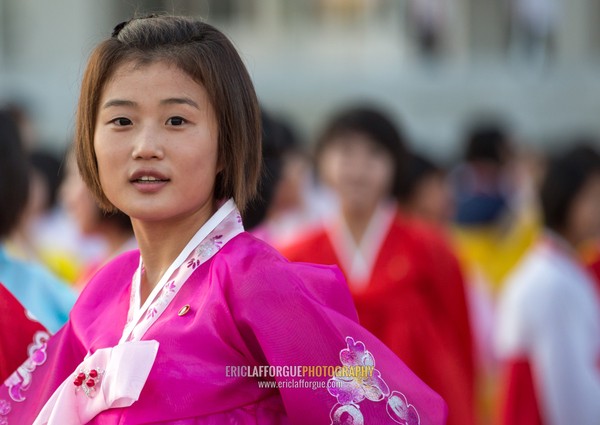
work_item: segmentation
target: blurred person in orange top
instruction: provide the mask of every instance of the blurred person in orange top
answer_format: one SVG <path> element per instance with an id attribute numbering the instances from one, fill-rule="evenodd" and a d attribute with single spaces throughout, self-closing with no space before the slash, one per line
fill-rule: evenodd
<path id="1" fill-rule="evenodd" d="M 342 111 L 328 123 L 316 145 L 316 165 L 320 179 L 338 197 L 339 207 L 328 216 L 318 228 L 307 231 L 294 243 L 281 250 L 290 260 L 338 265 L 346 276 L 362 325 L 372 332 L 397 354 L 420 378 L 443 397 L 449 405 L 449 425 L 466 425 L 474 423 L 474 368 L 472 339 L 465 296 L 464 281 L 457 261 L 442 235 L 433 227 L 406 217 L 399 211 L 397 199 L 401 173 L 407 156 L 402 136 L 390 119 L 376 108 L 360 106 Z"/>
<path id="2" fill-rule="evenodd" d="M 95 258 L 91 259 L 83 268 L 74 285 L 76 290 L 81 291 L 89 279 L 106 263 L 113 258 L 122 253 L 137 247 L 130 218 L 121 211 L 109 213 L 103 212 L 97 204 L 93 195 L 81 177 L 73 154 L 69 154 L 67 159 L 65 180 L 60 189 L 60 197 L 68 213 L 73 219 L 84 237 L 93 236 L 99 237 L 104 244 L 104 251 Z"/>

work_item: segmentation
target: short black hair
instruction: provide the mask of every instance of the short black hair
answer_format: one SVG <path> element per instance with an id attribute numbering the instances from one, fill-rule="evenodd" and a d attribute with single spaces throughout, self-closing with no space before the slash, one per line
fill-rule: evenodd
<path id="1" fill-rule="evenodd" d="M 0 109 L 0 199 L 2 203 L 0 210 L 0 239 L 7 238 L 18 225 L 28 200 L 29 190 L 29 180 L 30 166 L 21 139 L 18 126 L 9 112 Z"/>
<path id="2" fill-rule="evenodd" d="M 550 161 L 540 188 L 540 197 L 544 226 L 560 234 L 565 231 L 574 201 L 589 179 L 600 172 L 600 153 L 589 144 L 578 143 L 565 151 L 553 157 Z"/>
<path id="3" fill-rule="evenodd" d="M 275 196 L 278 185 L 281 180 L 284 166 L 284 157 L 291 152 L 301 151 L 298 138 L 290 123 L 280 117 L 274 116 L 261 109 L 262 133 L 262 168 L 258 188 L 258 195 L 249 204 L 247 209 L 243 214 L 243 222 L 246 229 L 251 230 L 261 224 L 266 218 L 269 209 Z"/>
<path id="4" fill-rule="evenodd" d="M 466 142 L 463 156 L 465 161 L 469 162 L 478 161 L 485 161 L 500 165 L 504 163 L 510 150 L 508 133 L 504 125 L 499 122 L 490 121 L 481 121 L 473 124 L 466 134 Z"/>
<path id="5" fill-rule="evenodd" d="M 365 135 L 387 151 L 392 157 L 395 171 L 394 182 L 392 190 L 392 194 L 395 198 L 399 198 L 403 167 L 407 159 L 407 152 L 404 135 L 401 130 L 386 113 L 374 106 L 356 106 L 341 111 L 328 122 L 317 141 L 315 152 L 317 159 L 325 148 L 329 146 L 333 140 L 341 136 L 356 133 Z"/>

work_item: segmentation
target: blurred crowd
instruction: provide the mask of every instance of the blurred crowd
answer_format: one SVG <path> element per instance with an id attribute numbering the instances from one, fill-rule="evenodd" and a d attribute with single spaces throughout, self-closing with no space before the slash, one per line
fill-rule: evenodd
<path id="1" fill-rule="evenodd" d="M 263 173 L 259 197 L 244 215 L 245 229 L 279 249 L 289 260 L 337 265 L 345 275 L 362 324 L 393 350 L 403 361 L 448 402 L 450 425 L 598 423 L 600 389 L 600 156 L 595 138 L 575 136 L 551 152 L 534 151 L 516 137 L 509 125 L 495 117 L 476 117 L 463 131 L 460 157 L 446 163 L 438 163 L 413 143 L 388 111 L 376 104 L 342 105 L 325 120 L 315 140 L 301 140 L 292 122 L 267 109 L 263 113 Z M 14 105 L 0 110 L 0 282 L 45 328 L 54 333 L 67 319 L 69 310 L 87 281 L 107 260 L 136 246 L 129 218 L 122 214 L 105 214 L 97 207 L 82 180 L 69 151 L 58 154 L 41 150 L 26 111 Z"/>
<path id="2" fill-rule="evenodd" d="M 510 0 L 499 4 L 507 9 L 507 27 L 503 29 L 505 40 L 506 53 L 510 61 L 517 62 L 525 62 L 535 66 L 545 66 L 552 62 L 557 52 L 557 40 L 562 22 L 565 17 L 565 5 L 562 0 Z M 456 10 L 456 5 L 450 0 L 408 0 L 407 5 L 407 19 L 406 26 L 409 30 L 414 46 L 420 55 L 426 59 L 436 59 L 442 54 L 451 32 L 450 23 L 453 14 Z"/>

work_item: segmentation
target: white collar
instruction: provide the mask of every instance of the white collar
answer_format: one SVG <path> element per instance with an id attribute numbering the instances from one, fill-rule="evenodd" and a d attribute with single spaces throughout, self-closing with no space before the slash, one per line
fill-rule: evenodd
<path id="1" fill-rule="evenodd" d="M 140 292 L 141 288 L 141 276 L 143 268 L 143 262 L 141 256 L 139 265 L 132 279 L 130 305 L 127 323 L 122 334 L 121 343 L 130 339 L 140 339 L 149 327 L 162 313 L 196 267 L 210 258 L 227 242 L 238 234 L 244 231 L 240 216 L 234 201 L 230 199 L 222 205 L 200 229 L 195 234 L 163 275 L 142 306 L 140 306 L 141 298 Z M 218 232 L 218 244 L 212 249 L 199 249 L 207 242 L 211 242 L 210 236 Z M 195 267 L 182 268 L 182 265 L 193 256 L 197 262 Z"/>
<path id="2" fill-rule="evenodd" d="M 335 219 L 331 219 L 326 227 L 328 233 L 334 249 L 350 285 L 353 289 L 360 290 L 366 288 L 375 266 L 376 260 L 396 215 L 397 207 L 392 201 L 378 205 L 371 218 L 361 241 L 357 243 L 354 239 L 344 219 L 340 216 Z"/>

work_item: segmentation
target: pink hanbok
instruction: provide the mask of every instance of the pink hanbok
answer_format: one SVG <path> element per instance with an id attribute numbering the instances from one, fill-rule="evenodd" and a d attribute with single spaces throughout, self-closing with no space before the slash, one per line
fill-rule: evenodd
<path id="1" fill-rule="evenodd" d="M 407 368 L 389 349 L 357 323 L 356 313 L 344 279 L 336 268 L 288 262 L 269 246 L 244 232 L 237 209 L 231 199 L 196 233 L 144 303 L 140 304 L 140 276 L 144 266 L 138 250 L 123 254 L 99 271 L 86 287 L 72 311 L 69 322 L 52 339 L 40 341 L 29 360 L 7 379 L 0 391 L 0 424 L 141 424 L 145 423 L 194 424 L 397 424 L 412 425 L 444 424 L 446 415 L 446 403 Z M 324 373 L 333 370 L 357 370 L 356 366 L 365 366 L 372 373 L 361 376 L 344 373 Z"/>

